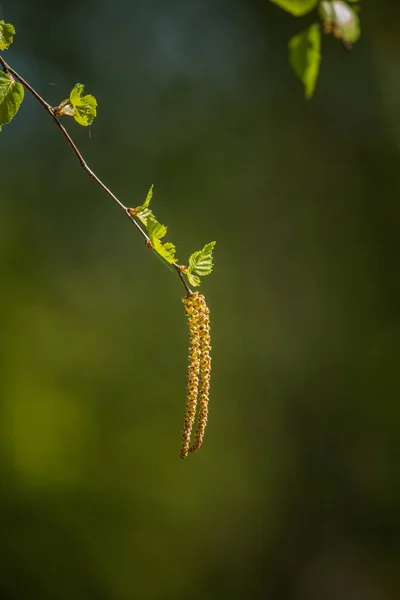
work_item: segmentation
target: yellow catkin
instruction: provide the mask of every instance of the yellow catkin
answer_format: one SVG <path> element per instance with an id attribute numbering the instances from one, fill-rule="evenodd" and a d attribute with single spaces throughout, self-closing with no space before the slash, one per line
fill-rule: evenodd
<path id="1" fill-rule="evenodd" d="M 201 447 L 203 440 L 208 417 L 208 408 L 211 368 L 211 358 L 210 353 L 211 349 L 210 338 L 210 329 L 209 310 L 206 304 L 204 296 L 199 294 L 199 303 L 200 307 L 199 312 L 200 351 L 200 376 L 198 396 L 198 409 L 197 424 L 193 444 L 189 447 L 189 452 L 195 452 Z"/>
<path id="2" fill-rule="evenodd" d="M 189 364 L 187 374 L 188 380 L 186 406 L 184 426 L 181 443 L 181 458 L 185 458 L 189 451 L 192 430 L 195 420 L 198 392 L 199 385 L 200 363 L 201 350 L 199 326 L 198 321 L 197 292 L 184 298 L 186 314 L 188 321 L 190 337 L 190 342 L 188 360 Z"/>
<path id="3" fill-rule="evenodd" d="M 185 458 L 189 452 L 194 452 L 201 446 L 207 421 L 211 363 L 210 352 L 211 348 L 210 340 L 209 310 L 206 304 L 204 296 L 195 291 L 194 293 L 184 298 L 186 313 L 188 320 L 190 335 L 188 382 L 185 418 L 181 449 L 181 458 Z M 197 424 L 193 444 L 191 445 L 191 436 L 196 414 L 197 402 L 199 406 Z"/>

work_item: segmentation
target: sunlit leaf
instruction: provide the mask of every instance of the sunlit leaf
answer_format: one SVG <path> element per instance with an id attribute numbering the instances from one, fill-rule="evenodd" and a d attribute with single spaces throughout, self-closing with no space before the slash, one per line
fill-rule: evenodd
<path id="1" fill-rule="evenodd" d="M 201 282 L 200 278 L 187 270 L 184 271 L 184 272 L 187 277 L 190 284 L 191 285 L 194 287 L 195 287 L 199 286 Z"/>
<path id="2" fill-rule="evenodd" d="M 144 208 L 146 209 L 141 210 L 137 213 L 135 208 L 134 210 L 135 214 L 132 216 L 136 216 L 147 228 L 148 224 L 148 219 L 151 217 L 155 218 L 154 214 L 153 213 L 150 209 Z"/>
<path id="3" fill-rule="evenodd" d="M 161 244 L 163 243 L 155 244 L 155 250 L 168 262 L 172 264 L 172 263 L 176 262 L 176 248 L 174 244 L 169 242 L 165 242 L 167 243 Z"/>
<path id="4" fill-rule="evenodd" d="M 5 23 L 3 19 L 0 22 L 0 50 L 6 50 L 11 45 L 13 41 L 13 37 L 15 34 L 15 29 L 13 25 L 8 23 Z"/>
<path id="5" fill-rule="evenodd" d="M 313 95 L 318 77 L 321 55 L 320 49 L 321 45 L 321 34 L 319 25 L 315 23 L 305 30 L 291 38 L 289 45 L 289 61 L 293 70 L 303 83 L 305 91 L 305 95 L 308 99 Z"/>
<path id="6" fill-rule="evenodd" d="M 152 215 L 148 217 L 147 222 L 148 235 L 151 243 L 151 247 L 161 256 L 170 263 L 174 263 L 176 260 L 175 254 L 176 250 L 175 245 L 169 242 L 163 243 L 162 244 L 161 239 L 166 235 L 167 227 L 161 224 L 160 224 Z"/>
<path id="7" fill-rule="evenodd" d="M 301 16 L 309 12 L 315 8 L 319 1 L 320 0 L 270 0 L 279 6 L 283 9 L 295 16 Z"/>
<path id="8" fill-rule="evenodd" d="M 132 217 L 136 217 L 147 227 L 149 217 L 153 217 L 155 220 L 155 217 L 153 213 L 148 207 L 150 204 L 153 194 L 154 185 L 151 186 L 146 197 L 145 202 L 141 205 L 133 209 L 128 209 L 129 213 Z"/>
<path id="9" fill-rule="evenodd" d="M 148 192 L 144 203 L 141 207 L 143 209 L 147 209 L 150 204 L 153 195 L 154 185 L 155 184 L 152 184 Z"/>
<path id="10" fill-rule="evenodd" d="M 18 111 L 24 97 L 24 87 L 12 77 L 9 73 L 0 72 L 0 132 L 3 125 L 9 123 Z"/>
<path id="11" fill-rule="evenodd" d="M 194 252 L 189 258 L 189 265 L 188 269 L 189 273 L 194 273 L 200 276 L 204 276 L 210 274 L 213 268 L 213 250 L 216 243 L 217 242 L 213 241 L 205 245 L 203 249 L 199 251 Z"/>
<path id="12" fill-rule="evenodd" d="M 97 102 L 94 96 L 90 95 L 83 95 L 84 88 L 84 84 L 76 84 L 70 93 L 69 100 L 74 112 L 73 117 L 80 125 L 87 126 L 91 124 L 96 116 L 97 112 Z"/>
<path id="13" fill-rule="evenodd" d="M 155 240 L 160 240 L 166 235 L 167 231 L 167 227 L 161 224 L 154 218 L 150 217 L 148 220 L 148 235 L 153 244 Z"/>

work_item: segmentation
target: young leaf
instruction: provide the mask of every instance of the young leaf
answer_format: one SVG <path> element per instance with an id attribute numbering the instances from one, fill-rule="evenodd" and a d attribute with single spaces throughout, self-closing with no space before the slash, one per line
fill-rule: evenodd
<path id="1" fill-rule="evenodd" d="M 184 271 L 183 271 L 187 277 L 190 284 L 194 287 L 196 287 L 200 285 L 200 278 L 187 270 L 186 270 Z"/>
<path id="2" fill-rule="evenodd" d="M 161 239 L 165 236 L 167 231 L 167 227 L 161 224 L 151 214 L 147 220 L 148 235 L 150 239 L 151 245 L 156 252 L 165 259 L 168 263 L 173 263 L 176 261 L 175 252 L 176 250 L 175 245 L 169 242 L 165 243 L 161 243 Z"/>
<path id="3" fill-rule="evenodd" d="M 305 30 L 292 37 L 289 43 L 289 61 L 292 68 L 296 75 L 300 78 L 304 85 L 305 91 L 305 97 L 310 98 L 313 94 L 315 88 L 318 76 L 321 57 L 320 49 L 321 45 L 321 34 L 319 25 L 315 23 Z"/>
<path id="4" fill-rule="evenodd" d="M 143 210 L 147 208 L 150 204 L 153 195 L 154 185 L 155 184 L 152 184 L 148 192 L 144 203 L 140 208 Z"/>
<path id="5" fill-rule="evenodd" d="M 15 29 L 13 25 L 5 23 L 3 19 L 0 22 L 0 50 L 6 50 L 11 45 L 13 41 L 13 37 L 15 33 Z"/>
<path id="6" fill-rule="evenodd" d="M 279 6 L 283 9 L 295 16 L 300 16 L 304 15 L 314 9 L 317 4 L 318 4 L 319 0 L 270 0 Z"/>
<path id="7" fill-rule="evenodd" d="M 155 215 L 153 213 L 150 209 L 144 208 L 146 209 L 141 210 L 138 212 L 136 212 L 137 208 L 132 211 L 136 214 L 132 215 L 136 217 L 146 226 L 144 227 L 148 227 L 148 221 L 151 216 L 154 220 L 155 219 Z"/>
<path id="8" fill-rule="evenodd" d="M 167 242 L 163 244 L 162 243 L 160 248 L 156 247 L 155 248 L 158 253 L 159 254 L 168 262 L 172 264 L 172 263 L 176 262 L 176 258 L 175 254 L 176 252 L 176 248 L 174 244 L 169 242 Z"/>
<path id="9" fill-rule="evenodd" d="M 153 245 L 155 240 L 161 240 L 166 235 L 167 231 L 167 227 L 161 224 L 154 218 L 150 217 L 148 220 L 148 234 L 150 239 Z"/>
<path id="10" fill-rule="evenodd" d="M 133 209 L 129 209 L 129 214 L 133 217 L 139 218 L 142 223 L 147 227 L 148 225 L 148 221 L 149 217 L 153 217 L 154 220 L 155 217 L 151 210 L 148 208 L 150 204 L 153 194 L 154 185 L 151 185 L 146 197 L 144 204 L 137 207 Z"/>
<path id="11" fill-rule="evenodd" d="M 24 97 L 24 87 L 12 77 L 11 74 L 5 73 L 0 71 L 0 132 L 3 125 L 9 123 L 18 111 Z"/>
<path id="12" fill-rule="evenodd" d="M 213 241 L 205 245 L 203 249 L 199 251 L 193 253 L 189 258 L 189 265 L 188 269 L 189 273 L 194 273 L 200 276 L 204 276 L 210 274 L 213 268 L 213 250 L 216 243 L 217 242 Z"/>
<path id="13" fill-rule="evenodd" d="M 83 84 L 76 84 L 70 93 L 69 101 L 74 111 L 73 118 L 81 125 L 86 126 L 91 125 L 97 113 L 97 102 L 95 97 L 91 95 L 83 95 L 84 88 Z"/>

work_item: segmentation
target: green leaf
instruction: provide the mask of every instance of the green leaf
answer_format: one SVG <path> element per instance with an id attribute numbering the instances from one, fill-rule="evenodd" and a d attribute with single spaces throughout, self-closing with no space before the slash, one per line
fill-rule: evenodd
<path id="1" fill-rule="evenodd" d="M 176 262 L 176 248 L 174 244 L 169 242 L 163 243 L 165 244 L 160 243 L 160 245 L 156 244 L 155 249 L 159 255 L 160 254 L 167 262 L 172 263 Z"/>
<path id="2" fill-rule="evenodd" d="M 281 8 L 295 16 L 300 16 L 304 15 L 309 12 L 315 8 L 319 1 L 320 0 L 270 0 L 274 3 L 281 7 Z"/>
<path id="3" fill-rule="evenodd" d="M 204 276 L 210 274 L 213 268 L 213 250 L 216 243 L 217 242 L 213 241 L 205 245 L 203 249 L 199 251 L 193 253 L 189 258 L 189 262 L 188 273 L 194 273 L 200 276 Z"/>
<path id="4" fill-rule="evenodd" d="M 154 185 L 151 185 L 146 197 L 145 202 L 141 205 L 133 209 L 128 209 L 131 216 L 139 218 L 142 223 L 147 227 L 149 217 L 153 217 L 154 220 L 155 218 L 153 213 L 148 207 L 150 204 L 153 194 Z"/>
<path id="5" fill-rule="evenodd" d="M 148 192 L 144 203 L 141 207 L 141 209 L 145 210 L 149 206 L 153 195 L 154 185 L 155 184 L 152 184 Z"/>
<path id="6" fill-rule="evenodd" d="M 176 260 L 175 254 L 176 250 L 175 245 L 169 242 L 163 243 L 162 244 L 161 239 L 166 235 L 167 227 L 161 224 L 152 215 L 148 217 L 147 222 L 148 235 L 153 249 L 169 263 L 174 263 Z"/>
<path id="7" fill-rule="evenodd" d="M 133 216 L 137 217 L 147 228 L 148 224 L 148 220 L 151 216 L 154 220 L 155 219 L 155 215 L 153 213 L 150 209 L 144 209 L 137 212 L 136 213 L 137 209 L 133 209 L 135 214 L 131 216 Z"/>
<path id="8" fill-rule="evenodd" d="M 315 23 L 305 30 L 291 38 L 289 42 L 289 61 L 293 70 L 303 83 L 305 90 L 305 97 L 310 98 L 313 94 L 315 88 L 318 76 L 321 57 L 320 49 L 321 45 L 321 34 L 319 25 Z"/>
<path id="9" fill-rule="evenodd" d="M 155 218 L 151 217 L 148 220 L 148 234 L 150 239 L 153 244 L 155 240 L 161 240 L 166 235 L 167 231 L 167 226 L 160 224 Z"/>
<path id="10" fill-rule="evenodd" d="M 200 278 L 187 270 L 184 272 L 187 277 L 190 284 L 194 287 L 196 287 L 200 285 Z"/>
<path id="11" fill-rule="evenodd" d="M 358 40 L 361 34 L 359 17 L 355 10 L 349 6 L 346 2 L 340 0 L 336 0 L 332 2 L 334 14 L 334 21 L 336 26 L 340 33 L 340 38 L 349 43 L 353 44 Z"/>
<path id="12" fill-rule="evenodd" d="M 73 118 L 81 125 L 86 126 L 91 125 L 97 113 L 97 102 L 95 97 L 91 95 L 83 95 L 84 85 L 82 84 L 76 84 L 70 93 L 69 100 L 74 111 Z"/>
<path id="13" fill-rule="evenodd" d="M 0 132 L 3 125 L 9 123 L 18 111 L 24 97 L 24 87 L 12 77 L 9 73 L 0 72 Z"/>
<path id="14" fill-rule="evenodd" d="M 15 29 L 13 25 L 5 23 L 3 19 L 0 22 L 0 50 L 6 50 L 11 45 L 13 41 L 13 37 L 15 33 Z"/>

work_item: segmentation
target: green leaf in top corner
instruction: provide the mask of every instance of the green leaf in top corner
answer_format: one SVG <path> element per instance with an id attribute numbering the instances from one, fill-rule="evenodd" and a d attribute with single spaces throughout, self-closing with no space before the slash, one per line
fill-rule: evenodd
<path id="1" fill-rule="evenodd" d="M 340 0 L 336 0 L 331 3 L 333 8 L 335 24 L 340 33 L 340 39 L 351 44 L 357 42 L 361 34 L 359 17 L 356 11 L 345 2 Z"/>
<path id="2" fill-rule="evenodd" d="M 74 111 L 73 118 L 81 125 L 86 126 L 91 125 L 97 113 L 97 102 L 95 97 L 91 95 L 83 95 L 84 88 L 84 84 L 76 84 L 70 93 L 69 101 Z"/>
<path id="3" fill-rule="evenodd" d="M 281 7 L 281 8 L 295 16 L 300 16 L 304 15 L 309 12 L 315 8 L 319 1 L 320 0 L 270 0 L 274 3 Z"/>
<path id="4" fill-rule="evenodd" d="M 194 273 L 200 276 L 204 276 L 210 274 L 213 268 L 213 250 L 216 243 L 217 242 L 213 241 L 205 245 L 203 249 L 199 251 L 193 253 L 189 258 L 189 265 L 188 269 L 189 273 Z"/>
<path id="5" fill-rule="evenodd" d="M 3 125 L 9 123 L 18 111 L 24 97 L 24 87 L 12 77 L 9 73 L 0 72 L 0 132 Z"/>
<path id="6" fill-rule="evenodd" d="M 323 23 L 328 24 L 329 24 L 333 23 L 334 19 L 334 12 L 332 4 L 333 3 L 329 0 L 322 0 L 319 5 L 318 8 L 318 13 Z"/>
<path id="7" fill-rule="evenodd" d="M 8 23 L 5 23 L 3 19 L 0 22 L 0 50 L 5 50 L 9 48 L 13 41 L 13 37 L 15 34 L 15 29 L 13 25 Z"/>
<path id="8" fill-rule="evenodd" d="M 173 263 L 177 260 L 175 255 L 176 249 L 173 243 L 168 242 L 164 243 L 160 240 L 165 236 L 167 231 L 167 227 L 161 224 L 152 215 L 147 218 L 147 232 L 151 242 L 153 249 L 169 263 Z"/>
<path id="9" fill-rule="evenodd" d="M 304 85 L 305 95 L 308 99 L 313 95 L 318 77 L 321 58 L 321 34 L 319 25 L 316 23 L 292 37 L 289 43 L 289 61 L 292 68 L 296 75 L 300 78 Z"/>

